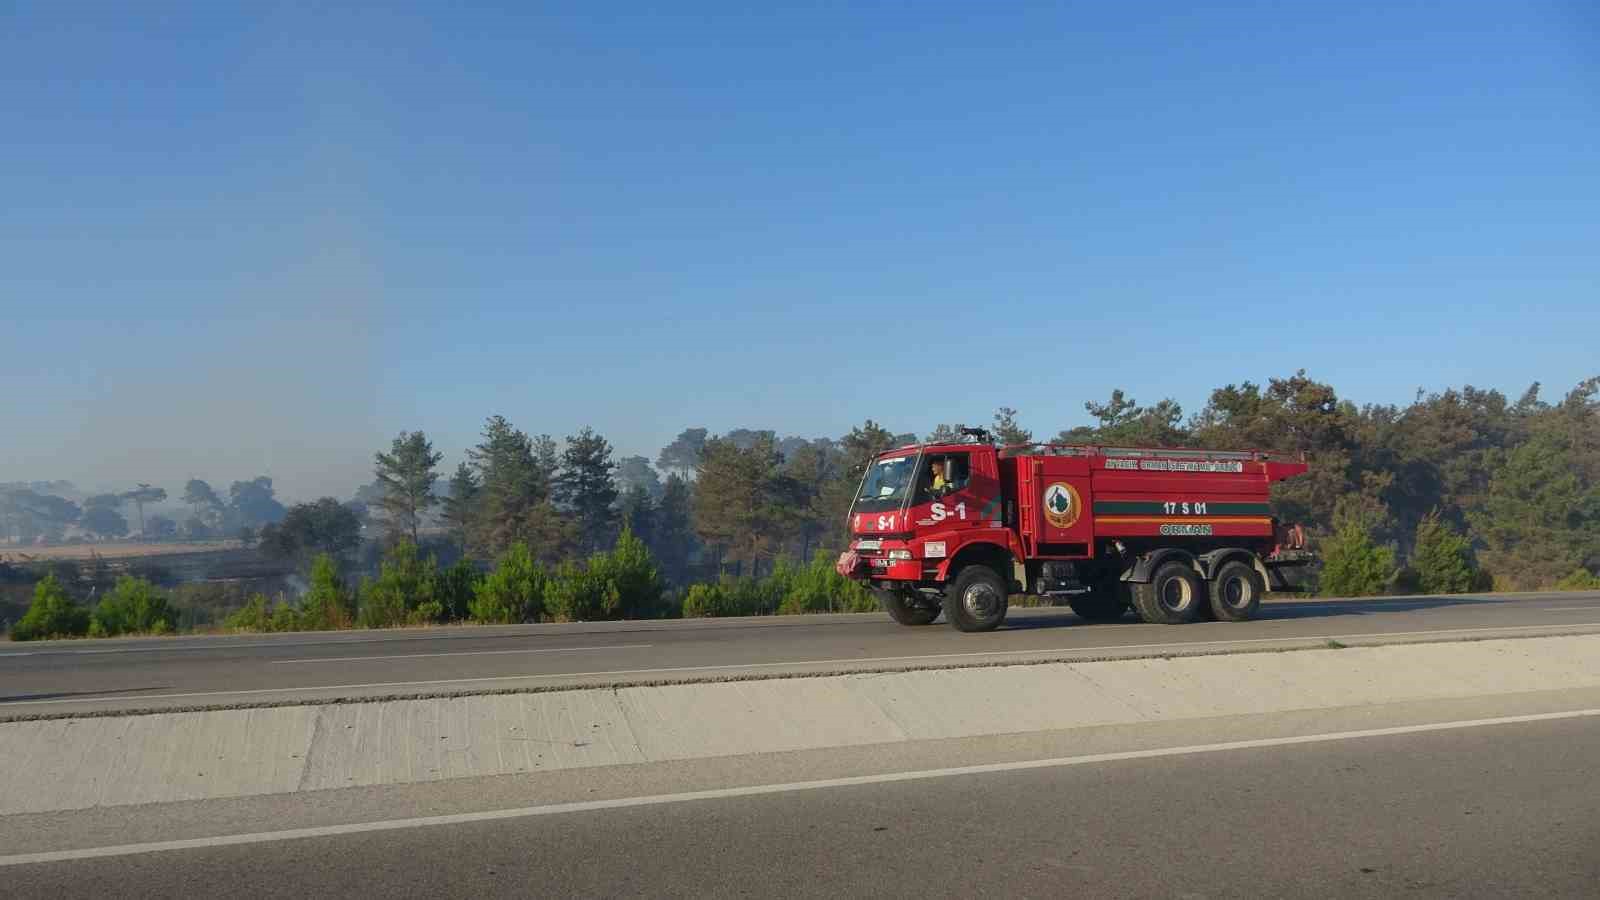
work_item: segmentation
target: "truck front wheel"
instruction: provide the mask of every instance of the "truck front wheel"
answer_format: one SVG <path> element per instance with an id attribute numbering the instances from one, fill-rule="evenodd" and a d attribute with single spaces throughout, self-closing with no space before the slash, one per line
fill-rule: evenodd
<path id="1" fill-rule="evenodd" d="M 940 611 L 938 606 L 918 604 L 911 596 L 900 592 L 875 589 L 874 593 L 882 607 L 896 623 L 908 626 L 920 626 L 930 624 L 936 620 Z"/>
<path id="2" fill-rule="evenodd" d="M 1211 584 L 1210 605 L 1212 612 L 1219 621 L 1237 622 L 1252 619 L 1258 610 L 1265 588 L 1264 581 L 1253 566 L 1239 561 L 1225 563 L 1217 572 Z"/>
<path id="3" fill-rule="evenodd" d="M 972 564 L 963 569 L 946 592 L 943 603 L 946 619 L 953 626 L 962 632 L 977 632 L 994 630 L 1004 621 L 1008 606 L 1008 594 L 1004 583 L 999 574 L 984 564 Z"/>
<path id="4" fill-rule="evenodd" d="M 1200 615 L 1202 605 L 1206 603 L 1203 583 L 1196 572 L 1184 562 L 1172 561 L 1159 566 L 1152 575 L 1150 582 L 1133 584 L 1133 601 L 1136 611 L 1145 622 L 1156 624 L 1185 624 L 1193 621 Z"/>

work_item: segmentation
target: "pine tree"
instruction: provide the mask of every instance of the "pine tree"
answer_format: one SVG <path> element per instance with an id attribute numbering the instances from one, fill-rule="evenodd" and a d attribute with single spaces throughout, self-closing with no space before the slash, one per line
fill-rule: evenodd
<path id="1" fill-rule="evenodd" d="M 841 477 L 850 482 L 850 490 L 853 491 L 872 459 L 881 453 L 894 447 L 896 443 L 895 436 L 869 418 L 863 425 L 852 428 L 851 432 L 840 439 L 839 444 L 845 456 L 845 467 Z"/>
<path id="2" fill-rule="evenodd" d="M 215 527 L 220 524 L 223 503 L 211 486 L 205 481 L 198 479 L 191 479 L 186 483 L 183 501 L 191 507 L 193 518 L 210 527 Z"/>
<path id="3" fill-rule="evenodd" d="M 1423 518 L 1417 526 L 1411 565 L 1418 578 L 1418 588 L 1427 593 L 1462 593 L 1472 590 L 1477 580 L 1477 574 L 1470 543 L 1434 512 Z"/>
<path id="4" fill-rule="evenodd" d="M 798 531 L 801 543 L 799 559 L 809 559 L 813 548 L 837 525 L 837 519 L 830 506 L 827 492 L 830 484 L 836 480 L 843 463 L 842 456 L 832 441 L 819 440 L 805 443 L 794 450 L 784 465 L 784 472 L 794 483 L 799 501 L 793 511 L 794 524 Z"/>
<path id="5" fill-rule="evenodd" d="M 554 565 L 580 551 L 581 540 L 576 523 L 550 500 L 545 499 L 532 506 L 516 524 L 517 540 L 527 544 L 539 561 L 549 565 Z"/>
<path id="6" fill-rule="evenodd" d="M 999 444 L 1003 446 L 1025 444 L 1029 443 L 1034 439 L 1031 431 L 1023 428 L 1016 420 L 1017 410 L 1009 407 L 1000 407 L 996 412 L 994 418 L 994 433 Z"/>
<path id="7" fill-rule="evenodd" d="M 1502 463 L 1496 467 L 1482 504 L 1468 516 L 1474 531 L 1485 544 L 1484 558 L 1493 570 L 1523 589 L 1549 584 L 1600 555 L 1600 483 L 1586 483 L 1584 451 L 1596 452 L 1591 448 L 1573 444 L 1565 435 L 1541 429 L 1530 440 L 1506 454 Z"/>
<path id="8" fill-rule="evenodd" d="M 655 505 L 647 488 L 637 483 L 628 487 L 621 497 L 618 516 L 623 528 L 629 531 L 648 546 L 653 543 L 655 532 Z"/>
<path id="9" fill-rule="evenodd" d="M 586 426 L 579 433 L 568 438 L 566 447 L 561 456 L 561 469 L 557 479 L 558 501 L 572 516 L 577 527 L 580 549 L 586 555 L 607 549 L 615 537 L 617 490 L 613 474 L 615 467 L 610 443 Z"/>
<path id="10" fill-rule="evenodd" d="M 422 515 L 438 501 L 432 491 L 438 476 L 435 468 L 442 457 L 442 453 L 436 453 L 423 432 L 402 432 L 393 441 L 390 453 L 375 453 L 375 476 L 383 492 L 377 503 L 384 513 L 391 539 L 408 535 L 413 545 L 418 542 Z"/>
<path id="11" fill-rule="evenodd" d="M 659 562 L 666 579 L 677 584 L 683 584 L 687 579 L 689 561 L 695 549 L 696 541 L 692 525 L 693 487 L 687 479 L 675 473 L 667 478 L 661 499 L 655 507 L 655 532 L 649 548 Z"/>
<path id="12" fill-rule="evenodd" d="M 699 464 L 699 460 L 708 436 L 708 430 L 704 428 L 690 428 L 682 431 L 673 442 L 662 448 L 656 462 L 657 468 L 669 474 L 675 473 L 684 478 L 692 478 Z"/>
<path id="13" fill-rule="evenodd" d="M 555 485 L 561 465 L 560 453 L 557 442 L 549 434 L 541 434 L 532 438 L 530 443 L 535 472 L 540 480 L 540 497 L 552 497 L 555 491 Z"/>
<path id="14" fill-rule="evenodd" d="M 462 553 L 466 553 L 469 538 L 481 498 L 478 477 L 474 469 L 462 461 L 449 482 L 449 496 L 443 499 L 443 519 L 460 546 Z"/>
<path id="15" fill-rule="evenodd" d="M 782 470 L 782 460 L 770 435 L 763 435 L 745 450 L 725 438 L 712 438 L 706 442 L 697 479 L 693 515 L 695 531 L 703 540 L 724 552 L 728 558 L 758 566 L 760 559 L 772 556 L 786 529 L 793 524 L 800 492 L 794 479 Z"/>
<path id="16" fill-rule="evenodd" d="M 525 523 L 533 509 L 548 498 L 550 479 L 555 473 L 536 460 L 534 442 L 501 416 L 493 416 L 486 423 L 482 441 L 468 452 L 468 458 L 477 476 L 480 500 L 473 516 L 473 545 L 481 551 L 497 555 L 517 541 L 523 532 Z"/>

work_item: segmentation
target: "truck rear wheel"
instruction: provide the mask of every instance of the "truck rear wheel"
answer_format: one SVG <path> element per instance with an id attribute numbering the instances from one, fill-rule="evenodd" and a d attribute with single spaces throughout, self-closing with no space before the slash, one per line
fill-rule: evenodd
<path id="1" fill-rule="evenodd" d="M 1089 593 L 1072 597 L 1068 604 L 1076 615 L 1088 622 L 1095 623 L 1115 622 L 1122 619 L 1128 608 L 1121 582 L 1113 578 L 1104 580 L 1095 584 Z"/>
<path id="2" fill-rule="evenodd" d="M 938 606 L 917 604 L 912 597 L 898 591 L 873 590 L 881 606 L 896 623 L 908 626 L 921 626 L 933 623 L 941 612 Z"/>
<path id="3" fill-rule="evenodd" d="M 974 564 L 962 569 L 945 595 L 943 605 L 946 618 L 951 625 L 963 632 L 977 632 L 994 630 L 1004 621 L 1008 606 L 1008 592 L 1000 575 L 986 565 Z"/>
<path id="4" fill-rule="evenodd" d="M 1132 590 L 1134 607 L 1144 622 L 1158 624 L 1186 624 L 1198 618 L 1205 600 L 1204 585 L 1199 576 L 1192 568 L 1183 562 L 1172 561 L 1158 567 L 1148 583 L 1135 583 Z"/>
<path id="5" fill-rule="evenodd" d="M 1210 585 L 1210 608 L 1217 620 L 1234 622 L 1252 620 L 1258 611 L 1265 589 L 1264 581 L 1252 565 L 1238 561 L 1231 561 L 1220 567 Z"/>

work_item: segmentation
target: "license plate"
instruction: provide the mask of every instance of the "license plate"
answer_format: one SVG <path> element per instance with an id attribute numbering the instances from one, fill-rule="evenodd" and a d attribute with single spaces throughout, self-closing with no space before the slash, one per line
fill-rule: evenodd
<path id="1" fill-rule="evenodd" d="M 882 544 L 881 540 L 872 539 L 870 540 L 859 540 L 855 549 L 862 551 L 870 550 L 875 551 L 881 549 Z"/>

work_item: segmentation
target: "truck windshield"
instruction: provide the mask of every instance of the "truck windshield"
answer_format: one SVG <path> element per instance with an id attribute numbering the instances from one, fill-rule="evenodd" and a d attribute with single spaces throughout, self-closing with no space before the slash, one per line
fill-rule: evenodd
<path id="1" fill-rule="evenodd" d="M 864 478 L 861 491 L 856 499 L 853 510 L 857 512 L 879 512 L 900 508 L 904 503 L 910 490 L 918 456 L 915 452 L 904 455 L 885 457 L 873 461 Z"/>

